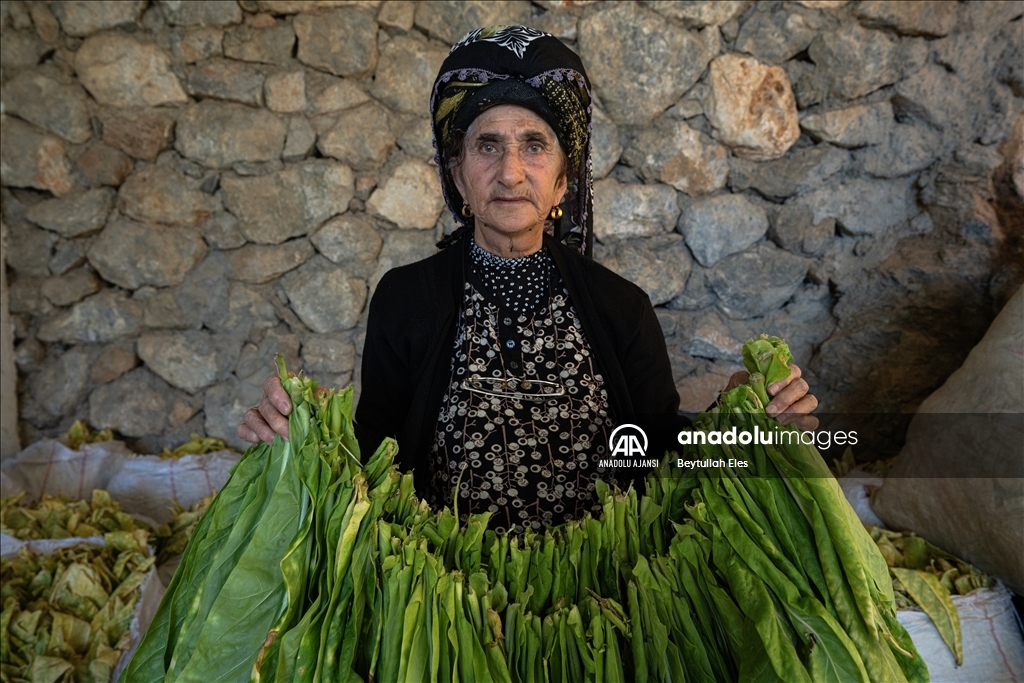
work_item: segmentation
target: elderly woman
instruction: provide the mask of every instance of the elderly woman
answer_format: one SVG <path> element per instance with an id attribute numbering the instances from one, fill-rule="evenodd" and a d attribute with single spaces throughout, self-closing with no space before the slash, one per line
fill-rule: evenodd
<path id="1" fill-rule="evenodd" d="M 440 243 L 437 255 L 386 273 L 371 300 L 362 364 L 362 391 L 354 419 L 363 450 L 372 450 L 386 436 L 395 436 L 400 446 L 399 466 L 417 471 L 417 485 L 432 503 L 452 504 L 456 490 L 460 513 L 490 511 L 495 530 L 512 531 L 577 517 L 595 509 L 594 480 L 606 475 L 597 464 L 607 453 L 609 436 L 616 425 L 658 419 L 675 422 L 679 402 L 662 333 L 648 296 L 638 287 L 588 258 L 593 245 L 590 152 L 591 96 L 589 82 L 579 57 L 553 36 L 520 25 L 475 30 L 454 46 L 435 81 L 431 101 L 434 141 L 445 200 L 461 226 Z M 269 378 L 261 404 L 247 413 L 238 435 L 250 442 L 286 433 L 290 401 L 275 377 Z M 791 378 L 768 389 L 774 396 L 768 410 L 794 418 L 808 414 L 817 404 L 795 366 Z M 745 381 L 745 373 L 736 374 L 730 384 Z"/>

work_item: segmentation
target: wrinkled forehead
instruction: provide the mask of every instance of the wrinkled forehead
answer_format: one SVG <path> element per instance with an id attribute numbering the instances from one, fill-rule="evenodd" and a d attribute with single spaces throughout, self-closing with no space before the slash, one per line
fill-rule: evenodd
<path id="1" fill-rule="evenodd" d="M 471 122 L 466 132 L 466 140 L 473 140 L 484 137 L 505 141 L 539 139 L 552 144 L 559 145 L 557 135 L 550 125 L 539 115 L 527 108 L 510 104 L 500 104 L 485 110 Z"/>

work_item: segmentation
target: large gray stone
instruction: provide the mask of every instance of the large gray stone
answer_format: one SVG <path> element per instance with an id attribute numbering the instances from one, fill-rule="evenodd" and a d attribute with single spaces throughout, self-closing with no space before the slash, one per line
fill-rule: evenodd
<path id="1" fill-rule="evenodd" d="M 177 400 L 186 402 L 186 395 L 170 386 L 147 369 L 140 366 L 120 378 L 93 391 L 89 398 L 89 422 L 95 429 L 114 429 L 124 437 L 140 437 L 162 433 L 169 426 L 169 417 Z"/>
<path id="2" fill-rule="evenodd" d="M 3 196 L 5 242 L 4 246 L 6 265 L 9 270 L 22 274 L 46 277 L 49 273 L 49 264 L 54 246 L 58 243 L 59 237 L 52 232 L 35 226 L 24 217 L 28 209 L 5 189 Z"/>
<path id="3" fill-rule="evenodd" d="M 86 262 L 86 253 L 92 241 L 91 237 L 78 238 L 80 239 L 62 240 L 57 243 L 53 251 L 53 255 L 48 264 L 50 272 L 55 275 L 60 275 Z"/>
<path id="4" fill-rule="evenodd" d="M 238 219 L 228 211 L 217 211 L 209 216 L 201 225 L 203 237 L 207 244 L 213 248 L 222 250 L 235 249 L 245 244 L 246 240 L 238 228 Z"/>
<path id="5" fill-rule="evenodd" d="M 224 55 L 223 47 L 224 29 L 217 27 L 200 27 L 174 31 L 171 35 L 171 52 L 176 61 L 179 60 L 186 63 L 194 63 L 214 57 L 220 57 Z"/>
<path id="6" fill-rule="evenodd" d="M 220 318 L 208 326 L 216 332 L 241 337 L 251 338 L 266 329 L 279 324 L 282 316 L 278 315 L 278 309 L 287 310 L 268 286 L 254 286 L 239 282 L 231 282 L 229 286 L 227 315 Z"/>
<path id="7" fill-rule="evenodd" d="M 819 187 L 847 166 L 850 154 L 845 150 L 825 144 L 815 146 L 792 148 L 780 159 L 764 162 L 757 162 L 744 159 L 732 159 L 730 163 L 729 184 L 734 191 L 753 189 L 768 198 L 780 199 L 810 191 Z"/>
<path id="8" fill-rule="evenodd" d="M 886 141 L 895 122 L 891 104 L 887 101 L 871 104 L 862 104 L 838 110 L 809 114 L 800 121 L 800 127 L 818 140 L 829 142 L 841 147 L 852 148 L 878 144 Z"/>
<path id="9" fill-rule="evenodd" d="M 245 413 L 259 403 L 262 397 L 262 391 L 259 387 L 231 378 L 227 381 L 217 384 L 204 393 L 204 430 L 207 435 L 222 439 L 236 449 L 244 450 L 252 445 L 241 440 L 237 434 L 237 426 L 242 423 Z"/>
<path id="10" fill-rule="evenodd" d="M 80 155 L 75 160 L 75 165 L 86 181 L 92 187 L 107 186 L 118 187 L 132 171 L 134 167 L 134 163 L 132 159 L 120 150 L 102 142 L 97 141 L 92 144 Z"/>
<path id="11" fill-rule="evenodd" d="M 592 106 L 592 118 L 591 155 L 592 172 L 594 180 L 599 180 L 608 175 L 619 161 L 623 150 L 618 128 L 612 120 L 597 106 Z"/>
<path id="12" fill-rule="evenodd" d="M 280 354 L 285 357 L 286 366 L 295 372 L 301 367 L 299 360 L 300 336 L 292 332 L 284 325 L 279 325 L 273 328 L 259 331 L 256 335 L 258 343 L 248 342 L 243 348 L 233 373 L 244 382 L 258 386 L 262 384 L 271 373 L 276 374 L 275 354 Z"/>
<path id="13" fill-rule="evenodd" d="M 300 161 L 308 157 L 313 150 L 316 142 L 316 133 L 305 117 L 295 116 L 289 122 L 286 142 L 282 155 L 283 160 L 287 162 Z"/>
<path id="14" fill-rule="evenodd" d="M 288 126 L 281 118 L 267 111 L 233 103 L 216 102 L 207 100 L 187 107 L 178 120 L 175 147 L 180 154 L 207 167 L 228 168 L 239 162 L 266 162 L 280 159 Z"/>
<path id="15" fill-rule="evenodd" d="M 704 268 L 694 261 L 683 292 L 668 303 L 668 309 L 682 311 L 698 310 L 715 304 L 716 298 L 708 283 L 708 269 Z"/>
<path id="16" fill-rule="evenodd" d="M 245 25 L 230 29 L 224 35 L 223 46 L 225 57 L 244 61 L 284 65 L 290 61 L 296 38 L 291 24 L 285 21 L 278 21 L 273 25 L 262 29 Z"/>
<path id="17" fill-rule="evenodd" d="M 640 171 L 646 180 L 664 182 L 691 196 L 699 196 L 713 193 L 724 187 L 729 171 L 728 152 L 723 146 L 702 138 L 700 133 L 683 122 L 659 118 L 652 127 L 643 128 L 623 155 L 624 161 Z"/>
<path id="18" fill-rule="evenodd" d="M 858 150 L 853 157 L 869 175 L 878 178 L 892 178 L 908 175 L 928 168 L 937 158 L 941 150 L 941 135 L 923 126 L 903 124 L 896 124 L 892 129 L 887 139 L 880 144 Z"/>
<path id="19" fill-rule="evenodd" d="M 4 186 L 23 187 L 48 190 L 58 197 L 67 194 L 72 188 L 71 170 L 63 142 L 55 136 L 43 133 L 34 127 L 15 118 L 0 115 L 0 181 Z"/>
<path id="20" fill-rule="evenodd" d="M 376 103 L 372 102 L 344 112 L 337 117 L 336 124 L 329 130 L 319 136 L 317 146 L 321 153 L 349 164 L 357 170 L 372 169 L 381 165 L 386 159 L 388 153 L 397 140 L 386 124 L 389 118 L 387 110 Z"/>
<path id="21" fill-rule="evenodd" d="M 289 72 L 279 73 L 268 76 L 264 83 L 264 98 L 267 107 L 272 111 L 283 113 L 294 113 L 304 111 L 307 107 L 305 72 L 300 70 Z M 288 144 L 286 141 L 286 151 L 283 155 L 285 159 L 289 156 L 287 150 Z M 289 134 L 291 130 L 291 122 L 289 122 Z"/>
<path id="22" fill-rule="evenodd" d="M 718 306 L 728 317 L 741 319 L 750 318 L 766 314 L 778 308 L 788 301 L 799 288 L 807 272 L 808 261 L 767 243 L 762 242 L 745 251 L 728 256 L 717 263 L 709 274 L 710 285 L 718 297 Z"/>
<path id="23" fill-rule="evenodd" d="M 168 227 L 159 225 L 138 223 L 123 217 L 116 217 L 109 222 L 93 243 L 88 253 L 89 262 L 105 280 L 127 289 L 135 289 L 143 285 L 163 287 L 179 284 L 189 270 L 202 260 L 207 248 L 198 229 L 186 227 Z"/>
<path id="24" fill-rule="evenodd" d="M 118 194 L 118 207 L 121 212 L 137 221 L 176 225 L 198 226 L 220 207 L 216 200 L 201 191 L 198 182 L 167 166 L 152 166 L 132 174 L 122 185 Z"/>
<path id="25" fill-rule="evenodd" d="M 920 122 L 958 138 L 963 138 L 974 130 L 980 113 L 970 99 L 973 94 L 961 79 L 938 64 L 929 63 L 916 73 L 896 84 L 896 94 L 893 99 L 893 105 L 899 119 L 904 122 Z"/>
<path id="26" fill-rule="evenodd" d="M 42 201 L 28 209 L 25 217 L 34 223 L 68 238 L 84 235 L 102 228 L 113 207 L 115 192 L 108 188 L 99 188 L 83 192 L 70 194 L 57 198 Z"/>
<path id="27" fill-rule="evenodd" d="M 4 84 L 2 94 L 5 112 L 16 116 L 58 135 L 69 142 L 79 144 L 86 142 L 92 134 L 86 95 L 83 89 L 76 84 L 63 82 L 57 78 L 57 74 L 47 69 L 23 71 Z"/>
<path id="28" fill-rule="evenodd" d="M 622 3 L 592 13 L 581 19 L 578 30 L 580 53 L 596 92 L 601 98 L 607 113 L 617 123 L 645 125 L 678 100 L 700 77 L 714 54 L 700 35 L 680 28 L 648 9 L 629 3 Z"/>
<path id="29" fill-rule="evenodd" d="M 641 4 L 650 8 L 667 17 L 680 21 L 686 28 L 702 28 L 706 26 L 719 26 L 739 17 L 750 5 L 754 4 L 752 0 L 737 0 L 729 2 L 704 1 L 682 2 L 675 0 L 642 0 Z"/>
<path id="30" fill-rule="evenodd" d="M 718 139 L 731 148 L 738 157 L 761 161 L 779 158 L 796 142 L 800 134 L 795 100 L 788 77 L 781 67 L 763 65 L 755 59 L 730 53 L 711 61 L 708 92 L 704 105 L 706 117 L 716 130 Z"/>
<path id="31" fill-rule="evenodd" d="M 348 329 L 355 326 L 366 302 L 367 292 L 366 284 L 363 280 L 349 276 L 344 270 L 322 257 L 317 256 L 282 279 L 283 288 L 288 297 L 291 308 L 313 332 L 325 333 Z"/>
<path id="32" fill-rule="evenodd" d="M 461 39 L 469 32 L 485 26 L 521 24 L 529 16 L 530 3 L 523 0 L 472 0 L 464 1 L 443 0 L 426 4 L 416 2 L 415 25 L 447 44 L 453 44 Z"/>
<path id="33" fill-rule="evenodd" d="M 371 291 L 375 288 L 380 279 L 388 270 L 415 262 L 426 258 L 436 253 L 435 238 L 432 233 L 424 231 L 389 230 L 384 233 L 384 244 L 376 261 L 377 266 L 370 280 Z"/>
<path id="34" fill-rule="evenodd" d="M 679 322 L 679 333 L 677 337 L 680 350 L 694 357 L 728 361 L 735 363 L 742 363 L 742 347 L 745 339 L 741 339 L 734 328 L 736 322 L 724 316 L 715 308 L 709 308 L 696 313 L 684 315 Z"/>
<path id="35" fill-rule="evenodd" d="M 815 76 L 823 93 L 839 100 L 849 100 L 864 96 L 886 85 L 896 82 L 901 77 L 898 59 L 899 45 L 897 40 L 883 32 L 866 29 L 856 25 L 847 24 L 837 29 L 821 33 L 814 39 L 808 49 L 810 58 L 817 65 Z"/>
<path id="36" fill-rule="evenodd" d="M 936 0 L 915 0 L 895 3 L 877 0 L 868 0 L 858 4 L 855 11 L 856 16 L 864 26 L 872 28 L 885 28 L 892 29 L 903 35 L 938 37 L 944 36 L 952 31 L 957 22 L 958 8 L 957 4 Z"/>
<path id="37" fill-rule="evenodd" d="M 623 184 L 612 178 L 607 178 L 594 183 L 594 224 L 595 236 L 602 242 L 630 237 L 648 237 L 671 232 L 679 215 L 679 209 L 674 189 L 662 184 L 645 185 L 635 184 Z"/>
<path id="38" fill-rule="evenodd" d="M 225 335 L 215 335 L 198 329 L 181 332 L 160 332 L 146 333 L 139 337 L 136 348 L 138 355 L 149 369 L 173 386 L 193 394 L 219 380 L 225 379 L 237 360 L 241 345 L 240 341 Z"/>
<path id="39" fill-rule="evenodd" d="M 134 158 L 150 162 L 155 162 L 160 153 L 171 145 L 171 135 L 175 125 L 175 119 L 170 116 L 166 109 L 141 109 L 132 110 L 108 108 L 99 113 L 103 129 L 103 141 Z"/>
<path id="40" fill-rule="evenodd" d="M 225 254 L 230 267 L 231 279 L 257 284 L 269 282 L 298 267 L 310 258 L 314 253 L 313 247 L 308 240 L 301 238 L 273 246 L 250 244 L 230 251 Z"/>
<path id="41" fill-rule="evenodd" d="M 766 63 L 778 65 L 790 59 L 807 48 L 822 26 L 822 19 L 816 12 L 804 10 L 790 2 L 776 5 L 763 4 L 754 9 L 743 23 L 735 43 L 736 50 L 747 53 Z"/>
<path id="42" fill-rule="evenodd" d="M 340 78 L 310 70 L 306 74 L 306 94 L 308 105 L 308 113 L 313 115 L 324 114 L 350 109 L 370 101 L 370 97 L 355 79 Z"/>
<path id="43" fill-rule="evenodd" d="M 725 194 L 695 201 L 685 209 L 680 217 L 678 228 L 698 263 L 706 267 L 712 266 L 725 256 L 744 250 L 762 237 L 768 229 L 768 220 L 765 210 L 741 195 Z"/>
<path id="44" fill-rule="evenodd" d="M 12 30 L 5 30 L 3 34 L 3 39 L 0 43 L 0 64 L 5 69 L 12 69 L 36 66 L 42 58 L 50 49 L 39 39 L 34 31 Z"/>
<path id="45" fill-rule="evenodd" d="M 828 185 L 795 200 L 794 204 L 808 206 L 813 214 L 812 223 L 817 224 L 828 218 L 834 218 L 844 233 L 858 236 L 862 235 L 881 236 L 893 227 L 910 219 L 915 213 L 911 179 L 887 180 L 872 180 L 860 178 L 852 178 Z"/>
<path id="46" fill-rule="evenodd" d="M 827 218 L 815 224 L 813 213 L 809 207 L 802 204 L 790 202 L 783 206 L 771 209 L 768 214 L 770 223 L 769 237 L 782 248 L 799 255 L 821 256 L 827 251 L 835 236 L 835 218 Z"/>
<path id="47" fill-rule="evenodd" d="M 367 199 L 366 208 L 371 214 L 380 216 L 405 229 L 426 229 L 433 228 L 445 205 L 436 168 L 419 161 L 409 161 L 398 166 L 390 177 Z"/>
<path id="48" fill-rule="evenodd" d="M 242 9 L 235 0 L 204 0 L 200 2 L 194 2 L 186 0 L 160 0 L 160 5 L 169 24 L 183 26 L 223 26 L 241 23 L 243 16 Z"/>
<path id="49" fill-rule="evenodd" d="M 183 103 L 188 102 L 188 97 L 177 78 L 170 68 L 170 58 L 156 45 L 142 43 L 131 36 L 118 33 L 104 33 L 89 36 L 75 54 L 75 67 L 81 83 L 99 103 L 119 107 L 146 106 Z"/>
<path id="50" fill-rule="evenodd" d="M 232 60 L 220 58 L 214 58 L 185 68 L 185 86 L 188 93 L 197 98 L 212 98 L 239 102 L 260 107 L 263 103 L 263 94 L 264 74 L 258 69 L 247 64 Z"/>
<path id="51" fill-rule="evenodd" d="M 664 235 L 646 239 L 632 239 L 601 246 L 597 256 L 598 261 L 616 273 L 641 287 L 647 294 L 655 306 L 666 303 L 683 292 L 690 272 L 692 261 L 680 237 L 676 235 Z"/>
<path id="52" fill-rule="evenodd" d="M 393 122 L 393 128 L 396 129 L 397 144 L 409 157 L 423 161 L 433 161 L 435 152 L 432 142 L 432 134 L 429 117 L 409 114 L 403 117 L 397 122 Z"/>
<path id="53" fill-rule="evenodd" d="M 52 276 L 43 282 L 40 291 L 53 305 L 60 307 L 65 307 L 77 302 L 99 291 L 102 287 L 101 282 L 91 269 L 83 267 L 71 270 L 63 274 Z"/>
<path id="54" fill-rule="evenodd" d="M 406 36 L 399 36 L 384 44 L 370 91 L 380 101 L 391 108 L 403 112 L 421 114 L 428 112 L 431 86 L 448 51 L 437 45 L 416 40 Z"/>
<path id="55" fill-rule="evenodd" d="M 383 240 L 371 221 L 362 214 L 345 213 L 328 221 L 309 238 L 319 252 L 335 263 L 343 264 L 349 261 L 360 261 L 369 262 L 375 260 L 381 251 Z"/>
<path id="56" fill-rule="evenodd" d="M 372 72 L 378 59 L 377 42 L 378 26 L 373 16 L 359 8 L 343 7 L 314 14 L 299 14 L 294 21 L 294 28 L 298 41 L 298 59 L 309 66 L 341 76 L 353 76 L 360 77 Z"/>
<path id="57" fill-rule="evenodd" d="M 221 178 L 225 207 L 239 219 L 239 229 L 248 240 L 260 244 L 279 244 L 290 238 L 305 234 L 331 217 L 346 211 L 353 192 L 354 177 L 350 168 L 340 163 L 324 159 L 313 159 L 296 164 L 291 164 L 282 170 L 265 176 L 247 177 L 226 174 Z"/>
<path id="58" fill-rule="evenodd" d="M 73 346 L 57 358 L 47 358 L 40 371 L 28 378 L 26 390 L 51 416 L 59 418 L 71 414 L 86 396 L 89 384 L 90 354 L 87 350 L 79 346 Z"/>
<path id="59" fill-rule="evenodd" d="M 313 334 L 307 335 L 302 345 L 302 358 L 304 372 L 311 374 L 338 374 L 352 371 L 355 366 L 355 349 L 348 335 L 334 334 Z"/>
<path id="60" fill-rule="evenodd" d="M 85 37 L 99 31 L 137 22 L 146 6 L 145 0 L 118 0 L 114 1 L 76 0 L 62 0 L 51 5 L 54 15 L 58 18 L 65 33 L 77 37 Z"/>
<path id="61" fill-rule="evenodd" d="M 142 321 L 143 307 L 141 303 L 128 298 L 127 294 L 113 289 L 106 289 L 74 305 L 71 310 L 60 314 L 56 317 L 43 323 L 37 334 L 38 339 L 45 342 L 58 342 L 69 344 L 84 342 L 89 343 L 106 343 L 116 339 L 133 335 L 137 332 Z"/>

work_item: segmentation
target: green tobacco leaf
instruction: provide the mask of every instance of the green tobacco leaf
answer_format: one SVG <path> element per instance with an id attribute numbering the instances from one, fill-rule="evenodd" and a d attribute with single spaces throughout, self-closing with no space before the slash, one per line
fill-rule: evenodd
<path id="1" fill-rule="evenodd" d="M 943 640 L 954 655 L 958 665 L 962 664 L 963 657 L 961 628 L 958 614 L 949 593 L 933 574 L 918 570 L 895 568 L 889 569 L 900 582 L 914 601 L 920 606 L 933 622 Z"/>

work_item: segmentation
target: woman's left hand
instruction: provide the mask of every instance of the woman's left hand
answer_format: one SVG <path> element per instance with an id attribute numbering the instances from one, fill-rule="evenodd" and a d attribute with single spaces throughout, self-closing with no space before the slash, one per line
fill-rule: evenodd
<path id="1" fill-rule="evenodd" d="M 805 431 L 814 431 L 818 426 L 819 420 L 810 414 L 819 404 L 814 395 L 808 393 L 809 387 L 807 383 L 801 376 L 801 369 L 795 364 L 790 362 L 791 374 L 786 378 L 769 385 L 766 389 L 771 399 L 766 409 L 767 413 L 777 419 L 780 424 L 793 424 Z M 732 375 L 726 388 L 728 390 L 746 383 L 749 379 L 749 372 L 739 371 Z"/>

